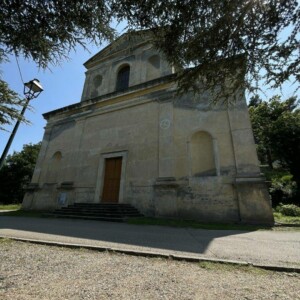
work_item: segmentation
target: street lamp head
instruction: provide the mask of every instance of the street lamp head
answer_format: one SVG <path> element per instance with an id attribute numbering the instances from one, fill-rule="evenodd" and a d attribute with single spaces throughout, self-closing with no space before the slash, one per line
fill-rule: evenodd
<path id="1" fill-rule="evenodd" d="M 23 116 L 28 105 L 30 100 L 37 97 L 43 90 L 42 86 L 39 81 L 40 80 L 34 79 L 24 84 L 24 94 L 26 98 L 26 100 L 23 106 L 22 110 L 20 114 L 20 118 L 18 118 L 8 141 L 0 159 L 0 169 L 1 169 L 4 163 L 5 159 L 13 140 L 20 123 Z"/>
<path id="2" fill-rule="evenodd" d="M 26 97 L 26 98 L 30 100 L 39 96 L 39 95 L 43 90 L 43 88 L 38 79 L 34 79 L 24 84 L 24 94 Z"/>

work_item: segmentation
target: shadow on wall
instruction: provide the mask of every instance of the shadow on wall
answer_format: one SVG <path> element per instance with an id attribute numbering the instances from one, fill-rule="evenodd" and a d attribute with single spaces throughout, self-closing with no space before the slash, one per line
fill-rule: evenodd
<path id="1" fill-rule="evenodd" d="M 51 132 L 51 137 L 50 135 L 49 141 L 50 141 L 60 136 L 65 131 L 70 129 L 74 127 L 75 127 L 76 123 L 75 121 L 69 121 L 69 122 L 55 126 L 53 128 Z"/>

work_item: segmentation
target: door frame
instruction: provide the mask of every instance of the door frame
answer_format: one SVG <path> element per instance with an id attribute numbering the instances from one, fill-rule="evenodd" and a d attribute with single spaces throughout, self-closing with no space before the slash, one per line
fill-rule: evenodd
<path id="1" fill-rule="evenodd" d="M 105 168 L 105 161 L 107 158 L 122 157 L 121 177 L 120 182 L 120 186 L 118 203 L 123 203 L 124 199 L 125 187 L 125 180 L 127 159 L 128 151 L 115 151 L 117 152 L 101 153 L 99 161 L 98 170 L 96 178 L 96 184 L 94 200 L 95 203 L 102 202 L 102 196 L 104 184 Z"/>

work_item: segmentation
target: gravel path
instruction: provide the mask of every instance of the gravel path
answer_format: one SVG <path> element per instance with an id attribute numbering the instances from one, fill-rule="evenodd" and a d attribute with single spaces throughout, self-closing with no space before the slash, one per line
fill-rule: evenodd
<path id="1" fill-rule="evenodd" d="M 206 263 L 199 264 L 174 261 L 165 259 L 136 257 L 124 255 L 98 252 L 81 249 L 75 250 L 66 248 L 52 247 L 0 239 L 0 299 L 113 299 L 221 299 L 300 299 L 300 274 L 291 274 L 267 271 L 258 269 L 225 265 Z"/>

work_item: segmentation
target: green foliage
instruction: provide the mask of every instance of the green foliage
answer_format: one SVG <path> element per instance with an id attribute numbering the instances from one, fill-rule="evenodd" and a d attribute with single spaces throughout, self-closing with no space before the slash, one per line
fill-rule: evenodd
<path id="1" fill-rule="evenodd" d="M 8 238 L 0 238 L 0 244 L 9 244 L 13 243 L 13 240 L 12 240 Z"/>
<path id="2" fill-rule="evenodd" d="M 17 93 L 10 89 L 7 83 L 1 79 L 1 70 L 0 72 L 0 130 L 5 130 L 3 125 L 11 125 L 14 120 L 19 119 L 25 123 L 29 123 L 24 117 L 20 115 L 22 109 L 24 104 L 24 99 L 22 100 Z M 1 48 L 1 43 L 0 46 L 0 63 L 8 60 L 6 55 Z"/>
<path id="3" fill-rule="evenodd" d="M 300 110 L 295 111 L 286 111 L 281 114 L 274 123 L 273 129 L 270 133 L 270 139 L 274 154 L 280 159 L 282 165 L 288 169 L 289 169 L 298 185 L 300 182 L 300 123 Z"/>
<path id="4" fill-rule="evenodd" d="M 285 190 L 286 194 L 289 195 L 293 194 L 293 189 L 295 188 L 296 184 L 292 179 L 293 179 L 293 176 L 291 175 L 285 175 L 281 177 L 273 177 L 272 180 L 272 187 L 276 190 L 278 185 L 280 190 Z"/>
<path id="5" fill-rule="evenodd" d="M 19 115 L 19 111 L 21 110 L 23 105 L 23 101 L 19 98 L 18 94 L 11 90 L 8 85 L 7 83 L 0 79 L 0 130 L 3 130 L 3 125 L 7 124 L 11 124 L 11 122 L 20 117 Z"/>
<path id="6" fill-rule="evenodd" d="M 264 166 L 260 168 L 262 172 L 266 178 L 267 182 L 269 182 L 269 190 L 272 200 L 272 204 L 274 208 L 282 202 L 289 203 L 293 201 L 297 194 L 297 185 L 289 171 L 281 168 L 271 168 Z"/>
<path id="7" fill-rule="evenodd" d="M 92 42 L 98 44 L 104 40 L 111 40 L 115 35 L 115 31 L 110 25 L 112 16 L 108 5 L 105 0 L 85 1 L 72 1 L 40 0 L 41 1 L 30 0 L 24 1 L 14 0 L 8 1 L 1 1 L 0 10 L 0 62 L 7 60 L 8 54 L 20 55 L 26 58 L 31 58 L 41 67 L 46 68 L 49 63 L 58 64 L 63 60 L 67 59 L 67 54 L 79 44 L 85 47 L 87 43 Z M 4 81 L 0 80 L 0 129 L 3 129 L 3 125 L 9 124 L 20 117 L 19 112 L 22 108 L 22 103 L 17 94 L 12 91 Z"/>
<path id="8" fill-rule="evenodd" d="M 255 97 L 250 100 L 249 107 L 249 112 L 252 124 L 253 131 L 256 143 L 258 146 L 258 152 L 261 163 L 268 163 L 271 168 L 275 160 L 280 160 L 281 163 L 284 162 L 284 157 L 286 157 L 286 145 L 296 145 L 296 149 L 289 147 L 289 151 L 297 151 L 297 146 L 300 147 L 299 140 L 300 138 L 298 134 L 300 130 L 300 119 L 299 110 L 296 109 L 298 104 L 296 97 L 292 97 L 284 101 L 281 101 L 279 96 L 274 96 L 267 102 Z M 290 152 L 288 152 L 288 156 L 290 157 Z M 282 151 L 282 144 L 283 146 L 284 151 Z"/>
<path id="9" fill-rule="evenodd" d="M 47 0 L 30 0 L 24 1 L 12 0 L 2 2 L 0 8 L 0 44 L 6 53 L 14 53 L 29 57 L 45 68 L 49 62 L 56 63 L 65 58 L 69 51 L 79 44 L 84 46 L 91 41 L 97 43 L 114 38 L 115 32 L 111 25 L 113 20 L 125 21 L 130 29 L 144 29 L 152 31 L 155 44 L 166 56 L 173 65 L 178 67 L 181 90 L 208 88 L 219 86 L 228 89 L 228 77 L 232 81 L 230 94 L 234 96 L 241 86 L 251 88 L 255 88 L 252 83 L 261 79 L 261 69 L 265 71 L 264 81 L 278 87 L 292 75 L 299 81 L 300 58 L 298 54 L 300 17 L 300 10 L 296 0 L 278 1 L 229 0 L 225 1 L 187 0 L 183 1 L 129 0 L 118 1 L 114 0 L 67 1 Z M 231 77 L 238 72 L 239 76 Z M 284 37 L 279 35 L 284 31 Z"/>
<path id="10" fill-rule="evenodd" d="M 291 174 L 290 175 L 289 171 L 279 168 L 270 168 L 267 166 L 261 166 L 260 168 L 262 173 L 263 173 L 267 181 L 271 182 L 273 178 L 280 178 L 286 176 L 290 176 Z"/>
<path id="11" fill-rule="evenodd" d="M 26 211 L 24 210 L 20 209 L 18 210 L 6 212 L 1 212 L 0 210 L 0 214 L 4 216 L 21 217 L 37 218 L 41 218 L 44 217 L 44 213 L 46 212 L 40 211 Z"/>
<path id="12" fill-rule="evenodd" d="M 211 0 L 213 1 L 197 0 L 176 1 L 172 0 L 159 1 L 149 0 L 137 1 L 129 0 L 119 1 L 113 0 L 112 11 L 117 15 L 118 19 L 127 21 L 131 28 L 152 29 L 155 33 L 154 41 L 156 45 L 166 56 L 173 65 L 180 67 L 189 67 L 189 69 L 182 69 L 179 75 L 179 81 L 181 90 L 214 88 L 224 90 L 231 96 L 236 94 L 240 86 L 253 90 L 260 79 L 274 87 L 278 87 L 291 76 L 295 76 L 296 81 L 300 79 L 299 73 L 300 69 L 299 44 L 300 9 L 296 0 L 276 1 L 231 0 L 227 1 Z M 245 57 L 245 59 L 235 61 L 235 57 Z M 231 86 L 228 90 L 228 77 L 231 82 Z M 237 78 L 231 76 L 239 71 Z"/>
<path id="13" fill-rule="evenodd" d="M 296 82 L 300 80 L 299 34 L 300 20 L 300 9 L 296 0 L 276 1 L 230 0 L 226 1 L 188 0 L 183 1 L 125 0 L 121 1 L 111 0 L 68 1 L 46 0 L 12 0 L 0 2 L 0 61 L 8 54 L 17 54 L 32 59 L 45 69 L 49 63 L 58 64 L 68 57 L 68 53 L 79 44 L 85 47 L 89 42 L 98 43 L 115 38 L 115 31 L 112 27 L 112 21 L 126 21 L 129 29 L 145 29 L 153 33 L 152 37 L 155 45 L 178 70 L 177 77 L 180 91 L 194 90 L 194 92 L 212 90 L 213 100 L 227 102 L 234 99 L 243 92 L 243 87 L 253 91 L 260 80 L 276 88 L 293 77 Z M 5 124 L 17 117 L 14 104 L 18 106 L 18 101 L 12 103 L 2 98 L 0 110 L 2 120 L 0 124 Z M 7 107 L 12 110 L 7 112 Z"/>
<path id="14" fill-rule="evenodd" d="M 293 181 L 293 176 L 291 175 L 286 175 L 282 176 L 274 175 L 271 179 L 271 186 L 269 190 L 272 197 L 273 203 L 273 205 L 277 205 L 280 202 L 288 202 L 296 195 L 297 191 L 297 185 L 295 181 Z"/>
<path id="15" fill-rule="evenodd" d="M 1 184 L 0 189 L 0 203 L 6 204 L 15 203 L 21 203 L 24 195 L 24 189 L 26 185 L 30 182 L 34 169 L 38 154 L 40 149 L 41 143 L 36 144 L 28 144 L 24 145 L 22 151 L 18 152 L 14 152 L 12 155 L 8 155 L 4 165 L 0 171 L 0 180 Z"/>
<path id="16" fill-rule="evenodd" d="M 0 205 L 0 211 L 3 210 L 17 210 L 21 209 L 21 205 L 19 204 L 10 204 L 6 205 Z"/>
<path id="17" fill-rule="evenodd" d="M 280 203 L 279 206 L 276 207 L 276 212 L 278 212 L 282 214 L 282 215 L 289 216 L 300 217 L 300 207 L 297 206 L 293 204 L 284 204 Z"/>
<path id="18" fill-rule="evenodd" d="M 0 8 L 0 45 L 6 53 L 22 55 L 26 58 L 31 58 L 41 66 L 46 67 L 49 62 L 56 64 L 66 57 L 70 50 L 74 49 L 77 44 L 85 45 L 89 42 L 100 42 L 103 40 L 112 39 L 114 35 L 114 30 L 110 25 L 112 16 L 108 5 L 105 0 L 83 1 L 30 0 L 24 1 L 13 0 L 9 1 L 2 1 Z"/>
<path id="19" fill-rule="evenodd" d="M 300 217 L 290 216 L 283 215 L 282 213 L 274 211 L 276 212 L 273 213 L 274 217 L 276 223 L 286 224 L 295 225 L 300 225 Z M 300 227 L 293 227 L 292 231 L 293 230 L 300 230 Z"/>
<path id="20" fill-rule="evenodd" d="M 259 159 L 263 164 L 267 163 L 270 169 L 276 168 L 271 174 L 267 174 L 268 179 L 272 181 L 271 189 L 272 199 L 276 206 L 279 202 L 294 198 L 294 202 L 299 203 L 300 177 L 300 111 L 298 107 L 298 103 L 297 98 L 293 97 L 281 102 L 280 96 L 275 96 L 267 102 L 263 101 L 257 97 L 251 99 L 249 106 L 249 111 L 253 129 L 254 136 L 257 146 Z"/>

